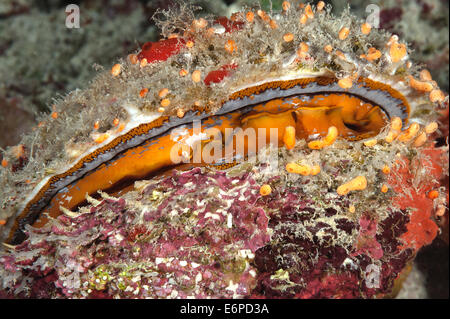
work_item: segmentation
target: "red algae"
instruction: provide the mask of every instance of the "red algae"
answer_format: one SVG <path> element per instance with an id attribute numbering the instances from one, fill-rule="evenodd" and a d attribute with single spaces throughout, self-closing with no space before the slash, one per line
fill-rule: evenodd
<path id="1" fill-rule="evenodd" d="M 161 41 L 155 42 L 147 42 L 142 46 L 141 51 L 138 55 L 138 58 L 141 60 L 145 58 L 149 64 L 150 63 L 161 61 L 165 61 L 171 56 L 178 53 L 185 44 L 185 40 L 178 38 L 174 38 L 170 39 L 166 39 Z"/>
<path id="2" fill-rule="evenodd" d="M 225 65 L 221 67 L 217 70 L 209 72 L 207 76 L 205 77 L 204 81 L 205 85 L 209 85 L 213 83 L 220 83 L 225 77 L 229 76 L 231 71 L 236 68 L 237 68 L 237 64 L 233 64 L 229 65 Z"/>
<path id="3" fill-rule="evenodd" d="M 220 17 L 216 19 L 215 22 L 221 25 L 225 28 L 225 32 L 228 33 L 236 31 L 240 29 L 244 26 L 244 22 L 242 21 L 232 21 L 226 17 Z"/>
<path id="4" fill-rule="evenodd" d="M 405 247 L 413 247 L 416 251 L 423 246 L 431 243 L 438 233 L 438 227 L 436 223 L 432 218 L 434 209 L 433 206 L 433 200 L 426 196 L 429 192 L 439 185 L 437 181 L 442 177 L 442 168 L 439 163 L 441 160 L 443 150 L 431 147 L 422 151 L 428 158 L 431 168 L 429 172 L 433 178 L 424 183 L 421 183 L 419 187 L 415 187 L 412 183 L 414 177 L 410 168 L 411 164 L 407 158 L 399 160 L 394 168 L 394 172 L 389 175 L 388 179 L 396 195 L 393 202 L 400 209 L 406 209 L 408 208 L 412 210 L 409 224 L 407 226 L 407 231 L 402 237 L 405 243 Z M 418 162 L 414 164 L 420 165 Z"/>

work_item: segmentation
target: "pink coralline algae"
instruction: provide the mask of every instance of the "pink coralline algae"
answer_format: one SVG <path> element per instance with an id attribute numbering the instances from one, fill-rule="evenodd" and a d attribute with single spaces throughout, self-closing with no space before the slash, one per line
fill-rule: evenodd
<path id="1" fill-rule="evenodd" d="M 405 265 L 413 256 L 412 249 L 401 249 L 399 236 L 406 231 L 407 215 L 400 211 L 391 211 L 390 216 L 377 225 L 375 221 L 364 215 L 358 223 L 338 214 L 335 208 L 324 208 L 323 212 L 312 208 L 314 201 L 308 200 L 308 195 L 301 192 L 302 184 L 297 190 L 293 189 L 291 193 L 278 194 L 267 200 L 269 208 L 274 210 L 278 207 L 279 211 L 270 215 L 269 225 L 274 231 L 271 243 L 256 251 L 255 262 L 259 271 L 258 286 L 254 289 L 252 297 L 289 298 L 369 298 L 388 294 L 394 281 Z M 376 260 L 380 260 L 380 281 L 385 284 L 375 289 L 366 283 L 364 272 Z M 273 275 L 281 269 L 288 270 L 285 277 Z M 313 216 L 326 215 L 327 221 L 320 222 Z M 353 243 L 344 244 L 346 235 L 355 239 Z M 345 200 L 334 204 L 346 206 Z M 377 227 L 382 230 L 377 232 Z"/>
<path id="2" fill-rule="evenodd" d="M 156 183 L 150 182 L 138 195 L 135 204 L 145 208 L 140 212 L 137 206 L 128 206 L 125 199 L 106 198 L 86 209 L 77 217 L 60 216 L 45 228 L 30 231 L 30 238 L 18 247 L 16 256 L 1 256 L 0 260 L 12 282 L 2 292 L 14 292 L 18 296 L 41 297 L 71 297 L 110 298 L 119 296 L 123 298 L 142 297 L 169 298 L 193 296 L 197 298 L 245 296 L 249 294 L 255 284 L 255 268 L 248 263 L 257 250 L 269 241 L 268 219 L 258 200 L 258 186 L 247 174 L 233 179 L 220 172 L 207 173 L 197 168 L 184 173 L 176 172 Z M 21 291 L 22 287 L 28 283 L 28 289 Z"/>
<path id="3" fill-rule="evenodd" d="M 363 215 L 359 222 L 360 228 L 360 232 L 356 244 L 357 251 L 355 252 L 355 256 L 360 254 L 365 253 L 374 259 L 379 260 L 383 255 L 383 251 L 380 243 L 378 243 L 375 237 L 377 230 L 376 222 L 370 219 Z"/>

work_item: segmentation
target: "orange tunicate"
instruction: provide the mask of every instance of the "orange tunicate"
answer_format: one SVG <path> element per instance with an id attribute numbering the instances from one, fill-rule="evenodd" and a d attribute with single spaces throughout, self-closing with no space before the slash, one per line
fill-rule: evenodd
<path id="1" fill-rule="evenodd" d="M 444 94 L 441 90 L 437 89 L 431 91 L 429 97 L 431 102 L 435 103 L 436 102 L 441 102 L 445 99 L 445 95 Z"/>
<path id="2" fill-rule="evenodd" d="M 438 123 L 436 122 L 432 122 L 430 123 L 425 126 L 425 131 L 427 134 L 431 134 L 435 132 L 438 128 Z"/>
<path id="3" fill-rule="evenodd" d="M 346 77 L 346 78 L 341 79 L 338 81 L 338 85 L 342 88 L 344 89 L 348 89 L 352 87 L 353 83 L 351 82 L 353 82 L 351 78 L 350 77 Z"/>
<path id="4" fill-rule="evenodd" d="M 306 42 L 301 42 L 299 46 L 300 50 L 303 52 L 308 52 L 309 48 L 308 44 L 304 43 Z"/>
<path id="5" fill-rule="evenodd" d="M 358 190 L 364 190 L 367 186 L 367 181 L 365 177 L 363 176 L 358 176 L 350 181 L 341 185 L 337 188 L 337 193 L 342 196 L 347 194 L 351 191 Z"/>
<path id="6" fill-rule="evenodd" d="M 385 184 L 383 184 L 381 188 L 381 192 L 386 193 L 388 190 L 388 186 Z"/>
<path id="7" fill-rule="evenodd" d="M 345 27 L 344 27 L 339 31 L 339 35 L 338 35 L 340 40 L 345 40 L 348 36 L 350 31 L 349 28 Z"/>
<path id="8" fill-rule="evenodd" d="M 94 129 L 97 130 L 99 129 L 99 121 L 96 121 L 94 124 Z"/>
<path id="9" fill-rule="evenodd" d="M 439 192 L 437 190 L 433 190 L 428 193 L 428 198 L 432 199 L 436 199 L 439 195 Z"/>
<path id="10" fill-rule="evenodd" d="M 367 54 L 365 56 L 363 55 L 368 61 L 374 61 L 380 58 L 382 55 L 380 51 L 373 47 L 371 47 L 370 49 L 369 47 Z"/>
<path id="11" fill-rule="evenodd" d="M 121 121 L 117 118 L 116 117 L 113 121 L 113 125 L 116 126 L 118 126 L 120 122 Z"/>
<path id="12" fill-rule="evenodd" d="M 372 147 L 376 145 L 377 143 L 377 139 L 369 139 L 371 140 L 364 141 L 363 144 L 368 147 Z"/>
<path id="13" fill-rule="evenodd" d="M 392 143 L 399 134 L 402 127 L 402 121 L 400 117 L 393 117 L 391 120 L 390 130 L 385 138 L 386 142 L 391 143 Z"/>
<path id="14" fill-rule="evenodd" d="M 367 35 L 371 32 L 371 28 L 372 28 L 370 24 L 366 22 L 361 25 L 361 32 L 366 35 Z"/>
<path id="15" fill-rule="evenodd" d="M 300 18 L 300 23 L 304 25 L 305 24 L 307 23 L 308 17 L 304 14 L 302 14 Z"/>
<path id="16" fill-rule="evenodd" d="M 324 142 L 322 141 L 324 140 L 316 140 L 318 141 L 313 141 L 308 143 L 308 147 L 311 149 L 321 149 L 325 147 L 326 146 Z"/>
<path id="17" fill-rule="evenodd" d="M 58 112 L 52 112 L 51 116 L 53 119 L 57 119 L 58 117 Z"/>
<path id="18" fill-rule="evenodd" d="M 425 132 L 421 132 L 423 133 L 420 133 L 418 137 L 415 140 L 413 145 L 416 147 L 419 147 L 423 145 L 427 140 L 427 134 Z"/>
<path id="19" fill-rule="evenodd" d="M 424 92 L 428 92 L 432 91 L 433 87 L 430 83 L 426 82 L 419 81 L 415 79 L 410 75 L 408 77 L 409 81 L 409 85 L 413 88 L 418 91 Z"/>
<path id="20" fill-rule="evenodd" d="M 420 73 L 420 79 L 423 81 L 432 81 L 432 77 L 430 73 L 427 69 L 423 69 Z"/>
<path id="21" fill-rule="evenodd" d="M 415 137 L 418 132 L 420 128 L 420 125 L 417 123 L 412 123 L 408 128 L 399 135 L 397 139 L 402 142 L 406 142 L 410 140 L 414 137 Z"/>
<path id="22" fill-rule="evenodd" d="M 338 135 L 338 129 L 334 126 L 330 126 L 328 129 L 327 135 L 322 139 L 314 141 L 308 143 L 308 147 L 311 149 L 321 149 L 327 146 L 328 146 L 332 145 L 335 141 Z"/>
<path id="23" fill-rule="evenodd" d="M 177 115 L 179 118 L 183 118 L 185 114 L 184 110 L 180 108 L 178 109 L 177 110 Z"/>
<path id="24" fill-rule="evenodd" d="M 254 17 L 254 13 L 250 11 L 246 13 L 246 20 L 251 23 L 252 21 L 253 23 Z"/>
<path id="25" fill-rule="evenodd" d="M 162 100 L 161 101 L 160 103 L 162 107 L 166 107 L 170 105 L 170 100 L 167 98 L 166 98 Z"/>
<path id="26" fill-rule="evenodd" d="M 141 89 L 141 90 L 139 94 L 141 98 L 145 97 L 148 92 L 148 88 L 145 88 Z"/>
<path id="27" fill-rule="evenodd" d="M 287 1 L 283 1 L 282 6 L 282 7 L 284 11 L 288 11 L 290 7 L 290 3 Z"/>
<path id="28" fill-rule="evenodd" d="M 303 59 L 307 57 L 307 53 L 309 49 L 309 45 L 304 42 L 301 42 L 297 51 L 297 56 L 302 59 Z"/>
<path id="29" fill-rule="evenodd" d="M 385 139 L 386 142 L 391 143 L 393 142 L 398 135 L 399 134 L 398 132 L 394 130 L 390 130 L 386 136 Z"/>
<path id="30" fill-rule="evenodd" d="M 142 58 L 144 59 L 141 59 L 140 63 L 140 67 L 142 68 L 146 66 L 148 63 L 147 59 L 146 58 Z"/>
<path id="31" fill-rule="evenodd" d="M 119 132 L 123 131 L 125 128 L 125 124 L 123 123 L 121 123 L 117 129 L 116 131 Z"/>
<path id="32" fill-rule="evenodd" d="M 296 132 L 295 127 L 291 126 L 287 126 L 284 133 L 283 140 L 284 143 L 286 148 L 290 150 L 291 149 L 295 146 L 296 140 Z"/>
<path id="33" fill-rule="evenodd" d="M 328 132 L 325 138 L 324 137 L 324 142 L 328 145 L 330 145 L 334 143 L 338 135 L 338 129 L 334 126 L 330 126 L 328 130 Z"/>
<path id="34" fill-rule="evenodd" d="M 163 113 L 165 110 L 165 108 L 163 107 L 159 107 L 158 110 L 158 112 Z"/>
<path id="35" fill-rule="evenodd" d="M 188 40 L 186 43 L 186 47 L 191 48 L 194 46 L 194 42 L 192 40 Z"/>
<path id="36" fill-rule="evenodd" d="M 201 71 L 199 70 L 195 70 L 192 74 L 192 80 L 197 83 L 201 81 Z"/>
<path id="37" fill-rule="evenodd" d="M 2 166 L 6 168 L 8 165 L 8 161 L 5 159 L 3 159 L 1 163 Z"/>
<path id="38" fill-rule="evenodd" d="M 0 221 L 0 226 L 2 226 L 6 224 L 6 220 L 2 219 Z"/>
<path id="39" fill-rule="evenodd" d="M 400 117 L 393 117 L 391 121 L 391 129 L 395 130 L 400 131 L 402 127 L 402 121 Z"/>
<path id="40" fill-rule="evenodd" d="M 183 77 L 187 75 L 188 73 L 189 72 L 185 69 L 182 69 L 179 71 L 179 75 Z"/>
<path id="41" fill-rule="evenodd" d="M 307 165 L 301 165 L 291 162 L 286 165 L 286 169 L 289 173 L 293 173 L 303 175 L 305 176 L 310 174 L 312 168 Z"/>
<path id="42" fill-rule="evenodd" d="M 394 63 L 401 61 L 406 55 L 407 53 L 406 45 L 395 42 L 393 43 L 392 43 L 390 47 L 389 54 L 391 58 L 391 61 Z"/>
<path id="43" fill-rule="evenodd" d="M 261 19 L 267 23 L 268 23 L 272 20 L 270 18 L 266 13 L 266 12 L 262 10 L 258 10 L 257 12 L 258 16 L 260 16 Z"/>
<path id="44" fill-rule="evenodd" d="M 137 64 L 139 60 L 138 59 L 137 55 L 135 54 L 129 54 L 128 57 L 130 61 L 133 65 Z"/>
<path id="45" fill-rule="evenodd" d="M 313 19 L 314 18 L 314 14 L 312 10 L 312 8 L 310 4 L 306 5 L 305 9 L 305 13 L 306 15 L 309 19 Z"/>
<path id="46" fill-rule="evenodd" d="M 324 9 L 325 3 L 324 1 L 320 1 L 318 2 L 316 7 L 318 11 L 322 11 L 323 7 Z"/>
<path id="47" fill-rule="evenodd" d="M 328 53 L 331 53 L 333 49 L 334 48 L 330 45 L 326 45 L 324 48 L 324 51 Z"/>
<path id="48" fill-rule="evenodd" d="M 230 39 L 228 40 L 226 41 L 228 42 L 226 42 L 224 47 L 227 52 L 232 53 L 236 50 L 236 48 L 235 41 Z"/>
<path id="49" fill-rule="evenodd" d="M 270 194 L 271 193 L 271 189 L 270 185 L 266 184 L 261 186 L 260 191 L 261 196 L 266 196 Z"/>
<path id="50" fill-rule="evenodd" d="M 389 174 L 391 170 L 389 166 L 385 165 L 382 169 L 382 172 L 385 174 Z"/>
<path id="51" fill-rule="evenodd" d="M 168 88 L 164 88 L 160 90 L 158 94 L 160 98 L 164 98 L 169 93 L 169 89 Z"/>
<path id="52" fill-rule="evenodd" d="M 291 33 L 287 33 L 283 35 L 283 39 L 285 42 L 289 42 L 293 41 L 294 37 L 295 36 Z"/>
<path id="53" fill-rule="evenodd" d="M 117 64 L 113 65 L 113 66 L 111 70 L 111 74 L 114 76 L 118 76 L 120 74 L 121 70 L 121 66 L 120 64 Z"/>
<path id="54" fill-rule="evenodd" d="M 95 138 L 95 140 L 94 141 L 99 144 L 100 144 L 109 138 L 109 134 L 108 133 L 104 133 L 99 135 Z"/>
<path id="55" fill-rule="evenodd" d="M 310 174 L 312 175 L 316 175 L 320 173 L 321 169 L 319 165 L 314 165 L 311 167 Z"/>
<path id="56" fill-rule="evenodd" d="M 272 29 L 277 29 L 278 27 L 278 25 L 274 19 L 271 19 L 269 23 L 269 25 L 271 28 Z"/>

